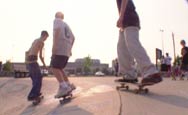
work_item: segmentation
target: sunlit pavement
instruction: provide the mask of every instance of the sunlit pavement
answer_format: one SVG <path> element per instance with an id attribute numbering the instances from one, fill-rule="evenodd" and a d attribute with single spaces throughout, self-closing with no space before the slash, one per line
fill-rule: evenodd
<path id="1" fill-rule="evenodd" d="M 188 115 L 188 80 L 180 81 L 181 80 L 173 81 L 169 78 L 165 78 L 163 82 L 154 86 L 148 87 L 150 91 L 149 94 L 136 94 L 130 91 L 116 91 L 116 85 L 119 85 L 113 82 L 116 77 L 70 77 L 70 81 L 72 81 L 77 87 L 73 94 L 73 99 L 69 102 L 61 105 L 58 99 L 54 99 L 54 95 L 57 93 L 58 83 L 54 77 L 44 77 L 43 82 L 43 87 L 42 91 L 44 95 L 44 100 L 37 106 L 33 106 L 31 102 L 28 102 L 26 98 L 29 91 L 31 87 L 31 82 L 29 78 L 17 78 L 17 79 L 9 77 L 9 78 L 2 77 L 0 80 L 0 115 L 93 115 L 91 114 L 99 115 L 117 115 L 121 112 L 121 115 L 180 115 Z M 137 88 L 130 84 L 130 89 Z"/>
<path id="2" fill-rule="evenodd" d="M 31 87 L 31 82 L 29 78 L 16 78 L 18 79 L 10 78 L 0 78 L 0 108 L 1 110 L 0 115 L 89 115 L 93 114 L 100 115 L 106 114 L 107 115 L 117 115 L 119 111 L 119 99 L 118 94 L 113 86 L 114 86 L 113 79 L 115 78 L 111 77 L 107 77 L 103 78 L 99 77 L 71 77 L 70 79 L 77 87 L 73 94 L 73 99 L 69 102 L 62 105 L 60 105 L 59 100 L 54 98 L 54 96 L 57 92 L 58 84 L 55 78 L 53 77 L 45 77 L 43 80 L 43 89 L 42 89 L 44 96 L 44 100 L 37 106 L 32 106 L 32 103 L 27 101 L 26 98 L 29 91 Z"/>

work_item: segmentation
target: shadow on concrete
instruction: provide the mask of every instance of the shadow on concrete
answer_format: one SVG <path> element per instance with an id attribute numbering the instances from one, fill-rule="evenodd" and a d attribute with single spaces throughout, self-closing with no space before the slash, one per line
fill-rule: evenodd
<path id="1" fill-rule="evenodd" d="M 165 103 L 173 105 L 179 107 L 186 108 L 187 110 L 188 106 L 188 96 L 187 98 L 185 97 L 180 96 L 176 95 L 162 95 L 154 93 L 151 93 L 151 92 L 147 95 L 142 95 L 144 96 L 151 99 L 159 101 Z"/>
<path id="2" fill-rule="evenodd" d="M 63 102 L 65 103 L 60 104 L 59 102 L 58 105 L 54 108 L 52 103 L 52 105 L 46 104 L 48 105 L 43 104 L 45 103 L 45 100 L 42 100 L 44 101 L 39 104 L 40 105 L 35 106 L 31 104 L 26 107 L 22 112 L 20 115 L 91 115 L 93 114 L 89 112 L 81 108 L 80 108 L 77 106 L 76 105 L 70 106 L 67 105 L 69 102 L 70 104 L 73 98 L 74 100 L 75 98 L 74 96 L 72 99 L 68 99 Z"/>
<path id="3" fill-rule="evenodd" d="M 52 111 L 47 114 L 48 115 L 91 115 L 93 114 L 83 109 L 78 107 L 79 106 L 71 106 L 63 107 L 62 105 L 58 105 L 57 107 L 52 110 Z"/>
<path id="4" fill-rule="evenodd" d="M 20 115 L 35 115 L 36 111 L 36 107 L 38 106 L 33 106 L 32 104 L 28 106 Z"/>
<path id="5" fill-rule="evenodd" d="M 170 104 L 175 106 L 184 108 L 188 108 L 188 96 L 187 98 L 182 96 L 174 95 L 163 95 L 157 94 L 153 92 L 148 92 L 150 93 L 146 94 L 143 92 L 142 92 L 138 94 L 135 93 L 134 88 L 132 89 L 127 90 L 125 89 L 120 89 L 120 91 L 125 92 L 133 93 L 133 94 L 142 96 L 155 100 L 165 103 Z"/>
<path id="6" fill-rule="evenodd" d="M 47 107 L 46 109 L 42 108 L 41 109 L 36 106 L 33 106 L 32 104 L 28 106 L 20 115 L 39 115 L 37 114 L 46 115 L 91 115 L 93 114 L 83 109 L 78 107 L 79 106 L 70 106 L 64 107 L 63 105 L 59 105 L 53 109 L 51 110 L 50 111 Z M 51 112 L 46 112 L 49 111 Z M 39 104 L 38 106 L 40 106 Z"/>

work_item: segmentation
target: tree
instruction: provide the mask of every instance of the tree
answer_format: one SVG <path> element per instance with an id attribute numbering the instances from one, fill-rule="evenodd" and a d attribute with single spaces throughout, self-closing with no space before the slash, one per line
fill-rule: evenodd
<path id="1" fill-rule="evenodd" d="M 181 63 L 182 57 L 177 56 L 174 62 L 174 65 L 181 65 Z"/>
<path id="2" fill-rule="evenodd" d="M 91 67 L 92 63 L 91 58 L 92 57 L 88 56 L 84 58 L 84 65 L 83 63 L 84 72 L 86 75 L 90 75 L 89 74 L 91 71 Z"/>
<path id="3" fill-rule="evenodd" d="M 3 66 L 3 71 L 9 71 L 10 73 L 11 69 L 11 64 L 10 60 L 7 60 L 5 64 Z"/>

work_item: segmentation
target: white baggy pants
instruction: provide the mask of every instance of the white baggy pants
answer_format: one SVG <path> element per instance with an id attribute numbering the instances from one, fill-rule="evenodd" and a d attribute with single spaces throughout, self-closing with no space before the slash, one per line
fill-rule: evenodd
<path id="1" fill-rule="evenodd" d="M 119 39 L 117 47 L 118 58 L 119 66 L 119 73 L 122 74 L 128 74 L 135 77 L 135 69 L 133 66 L 135 60 L 137 64 L 141 71 L 143 77 L 147 77 L 147 76 L 158 72 L 154 64 L 151 63 L 150 59 L 147 54 L 145 50 L 141 44 L 139 40 L 139 28 L 137 27 L 136 27 L 133 26 L 125 28 L 123 31 L 119 31 Z"/>

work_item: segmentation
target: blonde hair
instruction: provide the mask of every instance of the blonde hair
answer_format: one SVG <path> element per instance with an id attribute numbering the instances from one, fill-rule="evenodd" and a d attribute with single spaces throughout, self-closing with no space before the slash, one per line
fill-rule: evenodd
<path id="1" fill-rule="evenodd" d="M 56 18 L 64 19 L 64 14 L 61 12 L 56 12 L 55 17 Z"/>

